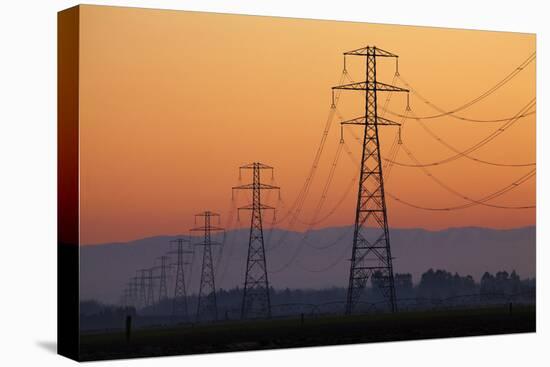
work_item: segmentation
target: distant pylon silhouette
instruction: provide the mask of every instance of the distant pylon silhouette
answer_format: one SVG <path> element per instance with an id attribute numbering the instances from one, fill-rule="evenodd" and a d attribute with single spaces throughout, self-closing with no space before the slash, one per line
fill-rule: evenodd
<path id="1" fill-rule="evenodd" d="M 133 284 L 131 281 L 126 284 L 126 288 L 124 290 L 122 298 L 122 305 L 125 309 L 126 308 L 133 306 L 132 294 L 132 290 Z"/>
<path id="2" fill-rule="evenodd" d="M 154 291 L 154 280 L 158 278 L 154 276 L 154 273 L 155 267 L 153 267 L 147 269 L 147 299 L 146 303 L 149 307 L 150 306 L 155 304 Z"/>
<path id="3" fill-rule="evenodd" d="M 161 263 L 158 267 L 160 269 L 159 284 L 159 303 L 167 299 L 168 298 L 167 283 L 167 267 L 169 266 L 168 262 L 170 258 L 171 257 L 165 255 L 158 258 L 159 259 Z"/>
<path id="4" fill-rule="evenodd" d="M 343 53 L 345 57 L 349 55 L 366 57 L 366 81 L 333 87 L 333 97 L 335 89 L 350 90 L 361 90 L 366 92 L 365 105 L 365 115 L 342 123 L 347 124 L 364 126 L 362 155 L 354 230 L 351 262 L 346 305 L 346 313 L 351 314 L 355 309 L 368 280 L 382 292 L 390 311 L 396 312 L 395 289 L 389 231 L 385 199 L 384 186 L 378 129 L 379 126 L 399 126 L 399 124 L 378 116 L 377 105 L 377 91 L 400 92 L 408 92 L 408 90 L 379 82 L 376 76 L 376 62 L 378 57 L 388 57 L 395 58 L 397 75 L 397 60 L 398 56 L 375 47 L 367 47 Z"/>
<path id="5" fill-rule="evenodd" d="M 140 273 L 139 279 L 140 277 L 139 286 L 139 297 L 138 304 L 140 308 L 146 307 L 147 305 L 147 292 L 146 274 L 148 270 L 149 269 L 141 269 L 137 272 Z"/>
<path id="6" fill-rule="evenodd" d="M 130 297 L 132 306 L 137 309 L 139 306 L 139 281 L 140 277 L 135 276 L 131 278 L 130 284 Z"/>
<path id="7" fill-rule="evenodd" d="M 212 248 L 213 245 L 221 245 L 221 243 L 212 241 L 212 232 L 217 231 L 223 231 L 224 228 L 213 226 L 211 220 L 213 217 L 217 217 L 219 223 L 219 214 L 208 211 L 195 215 L 195 218 L 199 217 L 203 218 L 204 222 L 203 226 L 192 228 L 191 231 L 198 231 L 203 232 L 203 240 L 194 246 L 201 246 L 203 250 L 203 256 L 197 310 L 197 320 L 217 320 L 218 316 L 217 311 L 217 307 L 214 265 L 213 261 Z"/>
<path id="8" fill-rule="evenodd" d="M 176 264 L 175 262 L 176 271 L 172 312 L 173 317 L 184 318 L 188 318 L 187 298 L 185 280 L 184 257 L 187 253 L 192 255 L 193 251 L 189 249 L 189 239 L 179 238 L 171 241 L 172 244 L 175 244 L 176 248 L 175 250 L 169 252 L 169 254 L 176 254 Z"/>
<path id="9" fill-rule="evenodd" d="M 273 167 L 257 162 L 239 167 L 239 177 L 242 169 L 252 169 L 252 183 L 233 187 L 233 190 L 238 189 L 243 189 L 252 190 L 252 204 L 238 208 L 238 210 L 251 210 L 251 221 L 245 278 L 243 298 L 241 310 L 241 318 L 271 318 L 271 307 L 265 250 L 262 222 L 262 210 L 275 208 L 261 203 L 261 190 L 275 189 L 279 191 L 279 187 L 261 183 L 260 171 L 265 170 L 271 170 L 273 176 Z"/>

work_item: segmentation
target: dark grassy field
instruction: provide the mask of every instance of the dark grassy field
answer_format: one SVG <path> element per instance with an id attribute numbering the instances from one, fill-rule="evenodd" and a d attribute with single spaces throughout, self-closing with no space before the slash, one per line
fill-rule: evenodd
<path id="1" fill-rule="evenodd" d="M 406 312 L 395 314 L 380 314 L 307 318 L 302 322 L 301 318 L 254 321 L 236 321 L 158 329 L 143 329 L 133 331 L 128 343 L 123 332 L 98 333 L 81 335 L 80 359 L 84 361 L 91 360 L 218 352 L 344 344 L 483 335 L 535 332 L 535 306 L 524 306 L 514 305 L 512 312 L 505 306 L 498 307 L 456 310 Z"/>

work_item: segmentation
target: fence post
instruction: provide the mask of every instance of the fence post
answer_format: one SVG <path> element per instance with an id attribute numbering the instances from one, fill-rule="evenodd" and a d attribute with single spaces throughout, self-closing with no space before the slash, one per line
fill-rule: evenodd
<path id="1" fill-rule="evenodd" d="M 129 342 L 130 342 L 131 332 L 131 327 L 132 319 L 131 315 L 127 315 L 126 317 L 125 324 L 125 331 L 126 341 Z"/>

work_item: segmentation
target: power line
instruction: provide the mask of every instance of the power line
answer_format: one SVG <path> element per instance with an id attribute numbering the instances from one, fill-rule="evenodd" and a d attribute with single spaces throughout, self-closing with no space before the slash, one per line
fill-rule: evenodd
<path id="1" fill-rule="evenodd" d="M 479 149 L 497 137 L 509 128 L 519 121 L 520 116 L 526 111 L 528 111 L 536 105 L 536 100 L 532 99 L 528 104 L 522 107 L 520 111 L 513 117 L 500 126 L 488 135 L 470 147 L 464 150 L 460 150 L 448 143 L 423 123 L 421 118 L 414 116 L 412 118 L 419 122 L 420 126 L 433 138 L 441 144 L 456 153 L 455 155 L 440 160 L 422 164 L 412 164 L 400 162 L 386 158 L 385 159 L 393 164 L 404 167 L 425 167 L 436 166 L 451 162 L 463 157 L 475 162 L 494 166 L 507 167 L 524 167 L 537 165 L 535 162 L 523 163 L 507 163 L 493 162 L 470 156 L 469 154 Z"/>
<path id="2" fill-rule="evenodd" d="M 347 246 L 343 246 L 343 251 L 332 261 L 328 264 L 320 268 L 316 268 L 314 269 L 306 267 L 298 261 L 299 266 L 305 271 L 313 273 L 324 272 L 333 268 L 344 260 L 346 256 L 349 252 L 349 248 Z M 343 237 L 347 236 L 347 234 L 345 234 Z M 340 240 L 338 242 L 342 240 L 340 238 Z"/>
<path id="3" fill-rule="evenodd" d="M 486 120 L 465 119 L 464 117 L 452 115 L 452 114 L 468 107 L 484 99 L 510 81 L 535 59 L 535 53 L 533 53 L 509 74 L 503 79 L 483 93 L 470 101 L 456 108 L 451 111 L 447 111 L 439 116 L 435 115 L 431 116 L 415 117 L 416 119 L 440 117 L 446 115 L 450 115 L 460 119 L 484 122 L 492 122 L 507 121 L 512 119 L 516 120 L 523 117 L 530 115 L 535 112 L 526 112 L 518 114 L 511 118 Z M 521 167 L 534 165 L 533 163 L 519 164 L 507 164 L 492 162 L 468 156 L 466 157 L 472 160 L 481 163 L 498 166 Z M 444 160 L 429 163 L 425 166 L 433 165 L 437 165 L 451 161 L 464 156 L 464 152 L 456 150 L 459 154 Z M 393 164 L 408 167 L 413 167 L 414 165 L 398 162 L 390 157 L 389 162 Z M 346 68 L 344 59 L 344 67 L 342 77 L 348 78 L 353 84 L 354 82 Z M 285 220 L 287 216 L 295 213 L 294 209 L 296 202 L 290 207 L 287 215 L 276 223 L 279 223 Z M 393 113 L 387 110 L 387 105 L 392 92 L 390 91 L 382 109 L 387 112 Z M 397 68 L 393 81 L 398 78 L 406 83 L 403 77 L 399 75 Z M 337 93 L 333 99 L 333 107 L 335 107 L 340 95 Z M 403 114 L 392 113 L 395 115 L 404 119 L 408 118 L 407 113 Z M 297 221 L 301 223 L 312 223 L 301 221 L 295 215 L 292 221 Z M 399 147 L 390 150 L 390 152 L 398 153 Z M 326 127 L 323 135 L 324 137 L 329 133 Z M 315 169 L 319 159 L 315 159 L 314 162 Z M 391 171 L 392 165 L 388 165 L 388 171 Z M 322 145 L 324 148 L 324 141 Z M 418 92 L 412 91 L 418 94 Z"/>
<path id="4" fill-rule="evenodd" d="M 302 249 L 304 244 L 306 244 L 313 248 L 324 249 L 332 246 L 335 242 L 332 243 L 327 246 L 318 247 L 312 244 L 308 241 L 308 237 L 314 225 L 319 223 L 325 220 L 333 214 L 335 213 L 338 208 L 344 201 L 351 189 L 353 185 L 357 180 L 359 173 L 354 177 L 335 206 L 324 216 L 320 219 L 316 216 L 318 216 L 326 198 L 328 190 L 333 179 L 334 175 L 344 143 L 342 139 L 338 146 L 336 154 L 333 160 L 329 174 L 323 190 L 323 193 L 320 200 L 311 222 L 300 221 L 297 217 L 296 221 L 309 226 L 290 258 L 280 267 L 275 270 L 272 270 L 268 273 L 279 273 L 286 269 L 296 260 Z M 288 230 L 284 233 L 288 235 Z M 270 250 L 274 249 L 272 246 Z"/>
<path id="5" fill-rule="evenodd" d="M 411 151 L 407 149 L 405 145 L 402 143 L 403 148 L 411 158 L 416 162 L 419 162 L 417 166 L 423 169 L 426 175 L 448 191 L 461 198 L 470 202 L 466 204 L 455 206 L 437 208 L 433 207 L 428 207 L 412 203 L 396 196 L 387 191 L 386 192 L 391 198 L 406 205 L 419 209 L 438 211 L 442 211 L 462 209 L 477 205 L 482 205 L 499 209 L 525 209 L 534 208 L 534 205 L 512 206 L 499 205 L 486 203 L 488 201 L 504 194 L 518 187 L 529 179 L 535 175 L 536 169 L 533 169 L 510 184 L 503 188 L 485 196 L 480 199 L 474 199 L 455 190 L 438 179 L 426 169 L 422 167 L 422 164 L 413 156 Z M 355 165 L 360 165 L 357 161 L 348 150 L 348 155 Z"/>
<path id="6" fill-rule="evenodd" d="M 447 111 L 439 107 L 425 98 L 406 81 L 401 75 L 397 77 L 410 89 L 413 94 L 417 96 L 428 105 L 440 112 L 439 114 L 420 116 L 418 118 L 427 119 L 433 119 L 445 116 L 449 116 L 460 120 L 474 122 L 501 122 L 511 119 L 509 118 L 487 119 L 474 119 L 455 115 L 455 113 L 465 109 L 481 101 L 495 92 L 510 81 L 528 66 L 533 61 L 536 59 L 536 53 L 534 52 L 511 72 L 489 89 L 473 99 L 454 109 Z M 402 117 L 403 115 L 385 109 L 383 110 L 393 115 Z M 530 115 L 536 112 L 527 112 L 519 117 L 520 118 Z"/>
<path id="7" fill-rule="evenodd" d="M 319 162 L 323 152 L 328 135 L 334 119 L 335 110 L 340 98 L 340 92 L 336 93 L 333 93 L 331 106 L 329 112 L 321 138 L 319 145 L 316 152 L 310 169 L 303 186 L 298 195 L 297 198 L 291 206 L 290 215 L 291 213 L 291 225 L 299 215 L 308 193 L 316 173 Z M 345 66 L 340 77 L 339 83 L 342 83 L 347 73 Z M 285 219 L 277 221 L 278 224 L 280 222 Z"/>
<path id="8" fill-rule="evenodd" d="M 423 206 L 406 201 L 388 192 L 387 192 L 390 197 L 396 201 L 411 207 L 418 209 L 430 211 L 447 211 L 463 209 L 478 205 L 485 202 L 500 196 L 516 188 L 531 178 L 535 176 L 535 170 L 532 170 L 507 186 L 476 201 L 461 205 L 444 207 L 431 207 Z M 485 205 L 499 209 L 528 209 L 535 208 L 536 205 L 519 206 L 515 207 L 508 206 L 490 205 Z"/>
<path id="9" fill-rule="evenodd" d="M 319 219 L 318 217 L 326 199 L 329 187 L 330 187 L 343 145 L 343 139 L 342 137 L 337 149 L 336 155 L 333 161 L 329 174 L 321 195 L 317 208 L 314 212 L 314 218 L 310 221 L 305 221 L 295 218 L 296 221 L 305 225 L 313 225 L 318 224 L 329 218 L 338 208 L 345 199 L 351 188 L 351 184 L 344 192 L 341 199 L 337 203 L 334 208 L 330 210 L 327 214 Z M 390 91 L 387 95 L 384 105 L 386 107 L 394 93 Z M 334 103 L 333 107 L 338 118 L 344 120 L 336 105 Z M 392 85 L 398 75 L 397 71 L 392 80 Z M 347 71 L 344 65 L 343 73 L 346 75 Z M 356 176 L 351 182 L 352 184 L 357 180 Z M 397 142 L 397 134 L 395 140 Z M 287 213 L 291 213 L 290 209 Z M 276 247 L 272 247 L 269 249 L 273 249 Z M 327 135 L 328 131 L 326 131 Z M 339 93 L 338 98 L 339 100 Z"/>
<path id="10" fill-rule="evenodd" d="M 357 180 L 359 173 L 354 177 L 340 199 L 332 209 L 324 216 L 319 219 L 318 216 L 326 199 L 328 190 L 333 179 L 334 173 L 338 163 L 341 151 L 345 144 L 342 136 L 338 146 L 336 154 L 333 162 L 319 202 L 314 214 L 313 220 L 308 222 L 295 219 L 299 222 L 309 226 L 294 252 L 288 261 L 283 264 L 285 265 L 269 273 L 277 273 L 282 271 L 289 267 L 296 259 L 301 251 L 304 243 L 313 248 L 320 249 L 326 249 L 332 246 L 338 242 L 338 240 L 330 243 L 328 245 L 318 246 L 312 244 L 307 240 L 313 226 L 322 222 L 335 213 L 338 208 L 344 201 L 352 187 L 352 186 Z M 360 124 L 358 119 L 347 121 L 343 121 L 342 124 Z M 336 107 L 336 113 L 341 120 L 344 120 Z M 391 125 L 386 119 L 382 124 Z M 395 141 L 400 140 L 396 134 Z M 385 103 L 389 103 L 389 98 L 387 98 Z"/>
<path id="11" fill-rule="evenodd" d="M 490 204 L 486 203 L 483 201 L 476 200 L 453 189 L 448 185 L 444 183 L 424 167 L 421 167 L 422 171 L 431 179 L 447 191 L 471 203 L 476 204 L 497 208 L 504 209 L 524 209 L 524 207 L 498 205 Z M 403 143 L 403 148 L 409 157 L 415 162 L 420 165 L 421 164 L 407 147 Z M 528 175 L 532 173 L 534 176 L 535 170 L 534 169 L 528 173 Z M 518 186 L 517 182 L 516 184 L 511 186 L 514 188 Z"/>
<path id="12" fill-rule="evenodd" d="M 464 109 L 482 100 L 490 95 L 510 81 L 535 59 L 535 53 L 533 53 L 509 74 L 503 79 L 480 95 L 466 103 L 450 111 L 445 111 L 441 115 L 437 115 L 414 117 L 418 120 L 421 119 L 441 117 L 447 115 L 464 120 L 484 122 L 496 122 L 514 120 L 530 115 L 535 112 L 528 111 L 517 114 L 511 118 L 486 120 L 475 120 L 453 115 L 454 113 Z M 518 164 L 511 164 L 492 162 L 468 156 L 458 150 L 454 149 L 458 154 L 447 159 L 426 164 L 426 166 L 443 164 L 459 158 L 463 156 L 477 162 L 497 166 L 519 167 L 535 165 L 534 163 Z M 279 223 L 285 220 L 288 215 L 293 215 L 293 222 L 307 223 L 298 219 L 299 211 L 294 210 L 297 202 L 301 202 L 300 207 L 300 212 L 304 201 L 302 192 L 297 201 L 291 206 L 287 216 L 276 222 Z M 392 92 L 389 88 L 390 92 L 387 97 L 382 110 L 391 113 L 406 120 L 408 114 L 396 114 L 386 109 Z M 401 166 L 410 167 L 415 165 L 397 162 L 390 157 L 390 163 Z M 342 76 L 349 79 L 353 84 L 354 82 L 347 70 L 344 62 L 344 68 Z M 409 85 L 399 73 L 397 69 L 392 82 L 397 78 L 403 81 L 407 86 Z M 340 96 L 338 93 L 333 99 L 333 103 L 332 107 L 335 107 Z M 329 125 L 327 124 L 323 134 L 323 138 L 327 138 Z M 319 157 L 326 139 L 322 140 L 318 151 Z M 316 170 L 318 162 L 317 155 L 312 166 Z M 399 151 L 399 148 L 393 148 L 393 143 L 390 152 Z M 418 92 L 411 89 L 412 92 L 421 96 Z M 437 138 L 443 143 L 443 139 Z M 388 171 L 391 171 L 391 164 Z"/>
<path id="13" fill-rule="evenodd" d="M 225 246 L 230 243 L 230 234 L 225 231 L 223 233 L 223 238 L 219 247 L 219 251 L 217 255 L 217 259 L 215 269 L 216 279 L 220 279 L 218 276 L 218 272 L 220 267 L 224 251 Z M 228 230 L 233 229 L 233 223 L 235 208 L 235 199 L 232 194 L 230 201 L 229 210 L 225 213 L 228 213 L 226 222 L 224 227 Z"/>

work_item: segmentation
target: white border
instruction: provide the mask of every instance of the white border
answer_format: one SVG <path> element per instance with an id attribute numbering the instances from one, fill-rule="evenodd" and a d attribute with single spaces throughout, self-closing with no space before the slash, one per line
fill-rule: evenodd
<path id="1" fill-rule="evenodd" d="M 70 1 L 37 1 L 5 1 L 0 13 L 0 63 L 0 128 L 0 220 L 2 252 L 0 269 L 2 294 L 0 345 L 0 365 L 67 365 L 71 362 L 51 352 L 56 336 L 56 180 L 56 12 L 77 3 Z M 502 366 L 545 365 L 548 345 L 544 339 L 548 334 L 548 318 L 543 310 L 547 302 L 548 256 L 544 244 L 550 244 L 548 233 L 548 194 L 541 188 L 550 187 L 544 163 L 548 155 L 548 146 L 542 142 L 549 138 L 545 124 L 545 94 L 548 88 L 547 65 L 549 26 L 544 1 L 524 0 L 520 2 L 467 0 L 447 1 L 373 0 L 323 2 L 302 0 L 238 1 L 155 1 L 135 0 L 89 1 L 93 4 L 115 5 L 340 20 L 537 33 L 537 121 L 537 160 L 541 169 L 537 175 L 537 259 L 538 305 L 537 334 L 449 339 L 301 349 L 163 358 L 108 362 L 101 362 L 110 365 L 142 365 L 169 366 L 194 365 L 227 367 L 253 365 L 263 366 L 298 365 L 333 366 L 349 363 L 365 365 L 471 366 L 496 365 Z"/>

